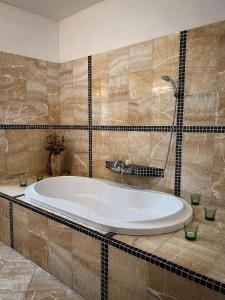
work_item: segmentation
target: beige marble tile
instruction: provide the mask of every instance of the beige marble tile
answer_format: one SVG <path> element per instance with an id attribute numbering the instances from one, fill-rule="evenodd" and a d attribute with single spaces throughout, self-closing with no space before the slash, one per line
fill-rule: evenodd
<path id="1" fill-rule="evenodd" d="M 72 264 L 73 268 L 73 288 L 80 294 L 87 299 L 100 299 L 100 274 L 101 270 L 100 265 L 100 249 L 101 245 L 100 242 L 88 236 L 73 230 L 72 241 L 72 248 L 73 260 Z"/>
<path id="2" fill-rule="evenodd" d="M 150 70 L 135 72 L 130 73 L 129 80 L 129 94 L 131 99 L 137 101 L 148 100 L 150 99 L 152 94 L 153 76 L 153 72 L 150 68 Z"/>
<path id="3" fill-rule="evenodd" d="M 73 105 L 73 109 L 74 123 L 76 125 L 88 125 L 88 105 L 87 103 L 82 101 L 77 103 L 77 102 Z"/>
<path id="4" fill-rule="evenodd" d="M 184 124 L 187 125 L 215 125 L 216 123 L 216 119 L 217 113 L 216 115 L 217 101 L 217 94 L 215 93 L 211 93 L 209 94 L 200 94 L 188 96 L 185 97 L 184 102 Z"/>
<path id="5" fill-rule="evenodd" d="M 73 85 L 73 101 L 76 102 L 80 103 L 81 102 L 85 102 L 87 106 L 88 96 L 88 82 L 87 80 L 83 80 L 81 81 L 75 81 Z"/>
<path id="6" fill-rule="evenodd" d="M 33 262 L 45 270 L 48 270 L 48 245 L 47 240 L 32 232 L 30 232 L 29 237 L 29 243 L 28 241 L 30 248 L 30 258 L 32 262 Z"/>
<path id="7" fill-rule="evenodd" d="M 187 57 L 194 56 L 202 57 L 207 56 L 218 56 L 219 51 L 220 31 L 220 24 L 218 23 L 208 25 L 204 26 L 195 28 L 187 31 Z"/>
<path id="8" fill-rule="evenodd" d="M 15 222 L 14 227 L 14 244 L 15 250 L 16 250 L 23 255 L 28 258 L 30 258 L 30 245 L 29 247 L 30 239 L 30 235 L 29 231 L 28 226 L 21 225 L 23 224 L 21 223 L 13 221 Z"/>
<path id="9" fill-rule="evenodd" d="M 69 287 L 72 288 L 73 282 L 72 284 L 73 279 L 72 272 L 72 252 L 65 249 L 65 247 L 63 248 L 58 245 L 58 241 L 57 244 L 50 241 L 49 240 L 48 247 L 48 269 L 49 273 L 53 275 L 56 278 L 65 284 Z"/>
<path id="10" fill-rule="evenodd" d="M 59 64 L 59 70 L 60 82 L 60 86 L 65 84 L 69 84 L 72 83 L 73 79 L 73 66 L 71 60 L 70 62 L 66 62 L 61 64 Z"/>
<path id="11" fill-rule="evenodd" d="M 27 64 L 27 77 L 26 75 L 27 80 L 37 81 L 42 82 L 46 82 L 47 80 L 47 62 L 45 61 L 40 60 L 31 58 L 26 58 Z"/>
<path id="12" fill-rule="evenodd" d="M 60 86 L 60 106 L 67 106 L 72 104 L 74 100 L 74 95 L 73 84 L 71 83 L 66 83 L 61 85 Z"/>
<path id="13" fill-rule="evenodd" d="M 109 81 L 108 77 L 104 77 L 100 78 L 94 79 L 92 81 L 92 97 L 93 103 L 95 106 L 96 102 L 102 101 L 103 102 L 107 102 L 109 99 Z"/>
<path id="14" fill-rule="evenodd" d="M 183 153 L 183 162 L 186 163 L 197 164 L 199 165 L 212 167 L 213 153 L 213 135 L 211 134 L 203 134 L 199 133 L 191 134 L 186 133 L 185 132 L 184 137 L 183 146 L 184 144 Z"/>
<path id="15" fill-rule="evenodd" d="M 86 80 L 87 82 L 88 76 L 88 58 L 86 57 L 84 58 L 78 59 L 73 61 L 72 63 L 73 67 L 73 79 L 76 83 L 76 81 L 81 81 Z"/>
<path id="16" fill-rule="evenodd" d="M 114 100 L 109 102 L 109 109 L 108 120 L 108 124 L 106 125 L 128 125 L 128 105 L 129 101 L 125 99 L 118 100 L 120 101 Z"/>
<path id="17" fill-rule="evenodd" d="M 88 157 L 88 153 L 84 153 L 74 152 L 74 150 L 71 154 L 71 157 L 69 161 L 68 162 L 69 167 L 70 165 L 71 174 L 74 175 L 79 176 L 83 176 L 88 177 L 88 161 L 89 161 Z"/>
<path id="18" fill-rule="evenodd" d="M 93 117 L 93 124 L 96 125 L 106 125 L 110 123 L 110 106 L 108 101 L 96 101 L 98 102 L 94 102 L 92 107 Z"/>
<path id="19" fill-rule="evenodd" d="M 77 130 L 75 131 L 65 131 L 64 135 L 65 139 L 65 146 L 67 150 L 73 150 L 77 152 L 88 152 L 88 132 L 83 130 Z"/>
<path id="20" fill-rule="evenodd" d="M 174 34 L 159 38 L 153 40 L 153 65 L 154 67 L 168 62 L 174 59 L 178 59 L 179 53 L 179 34 Z"/>
<path id="21" fill-rule="evenodd" d="M 27 101 L 35 101 L 38 103 L 43 102 L 47 102 L 47 85 L 45 82 L 33 81 L 26 81 Z"/>
<path id="22" fill-rule="evenodd" d="M 214 153 L 213 158 L 212 179 L 212 190 L 218 203 L 224 205 L 225 203 L 224 197 L 225 195 L 224 183 L 225 183 L 224 171 L 224 167 L 225 143 L 225 138 L 224 134 L 218 134 L 214 136 Z"/>
<path id="23" fill-rule="evenodd" d="M 127 75 L 126 74 L 124 75 L 120 75 L 112 77 L 109 78 L 109 98 L 110 102 L 115 101 L 120 102 L 116 104 L 119 105 L 120 105 L 121 101 L 124 100 L 128 100 L 129 92 L 129 79 Z"/>
<path id="24" fill-rule="evenodd" d="M 0 84 L 1 92 L 0 90 L 1 100 L 4 101 L 9 101 L 14 100 L 21 101 L 26 100 L 27 95 L 26 86 L 26 81 L 22 79 L 6 78 L 4 78 L 0 80 Z"/>
<path id="25" fill-rule="evenodd" d="M 218 91 L 221 92 L 225 92 L 225 86 L 224 88 L 225 84 L 225 56 L 219 58 L 219 65 L 218 82 Z"/>
<path id="26" fill-rule="evenodd" d="M 72 242 L 72 230 L 68 227 L 55 221 L 49 219 L 47 220 L 48 224 L 48 239 L 55 244 L 71 252 Z"/>
<path id="27" fill-rule="evenodd" d="M 134 72 L 146 70 L 151 68 L 152 66 L 153 46 L 153 42 L 151 41 L 146 41 L 141 43 L 135 44 L 130 46 L 129 51 L 129 71 Z"/>
<path id="28" fill-rule="evenodd" d="M 9 218 L 5 217 L 6 216 L 1 216 L 0 219 L 0 240 L 4 242 L 4 243 L 8 245 L 10 244 L 10 240 L 9 223 Z"/>
<path id="29" fill-rule="evenodd" d="M 216 92 L 217 80 L 217 74 L 216 72 L 214 73 L 201 73 L 203 74 L 196 73 L 198 74 L 194 73 L 187 74 L 186 78 L 185 79 L 185 94 L 188 95 L 210 93 L 214 93 Z"/>
<path id="30" fill-rule="evenodd" d="M 122 75 L 127 73 L 129 69 L 129 47 L 125 47 L 119 49 L 113 50 L 109 52 L 109 76 L 117 76 Z"/>
<path id="31" fill-rule="evenodd" d="M 216 123 L 217 125 L 221 125 L 225 124 L 225 96 L 225 92 L 219 92 L 217 93 L 218 105 L 218 110 L 216 114 Z"/>
<path id="32" fill-rule="evenodd" d="M 9 216 L 9 201 L 5 199 L 0 197 L 0 216 L 3 217 L 8 218 Z"/>
<path id="33" fill-rule="evenodd" d="M 30 281 L 33 275 L 35 268 L 29 261 L 25 260 L 25 258 L 21 257 L 17 258 L 15 258 L 11 260 L 10 259 L 10 258 L 6 260 L 4 265 L 1 270 L 0 279 L 0 286 L 1 286 L 0 290 L 6 291 L 17 292 L 25 292 L 27 289 Z"/>
<path id="34" fill-rule="evenodd" d="M 94 79 L 99 78 L 108 77 L 109 73 L 109 52 L 103 52 L 105 53 L 96 54 L 92 56 L 92 78 Z"/>
<path id="35" fill-rule="evenodd" d="M 2 66 L 2 76 L 6 78 L 17 78 L 24 79 L 26 78 L 27 70 L 27 61 L 25 57 L 13 54 L 7 53 L 2 52 L 1 56 Z"/>
<path id="36" fill-rule="evenodd" d="M 37 235 L 46 239 L 48 238 L 48 221 L 47 217 L 41 215 L 32 211 L 28 210 L 27 209 L 28 213 L 29 231 L 32 232 Z"/>

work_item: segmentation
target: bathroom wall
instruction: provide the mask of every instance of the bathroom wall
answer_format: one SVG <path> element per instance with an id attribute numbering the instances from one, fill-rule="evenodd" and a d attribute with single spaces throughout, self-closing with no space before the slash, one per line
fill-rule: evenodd
<path id="1" fill-rule="evenodd" d="M 12 54 L 1 52 L 0 55 L 0 124 L 9 125 L 15 125 L 9 130 L 0 130 L 0 172 L 1 180 L 7 179 L 11 179 L 25 173 L 28 175 L 35 175 L 39 172 L 44 172 L 46 164 L 47 155 L 47 151 L 43 150 L 45 139 L 47 132 L 43 130 L 32 129 L 26 130 L 22 130 L 14 126 L 19 124 L 28 125 L 38 125 L 59 124 L 60 120 L 59 115 L 59 87 L 58 64 Z"/>
<path id="2" fill-rule="evenodd" d="M 32 13 L 26 10 L 20 9 L 10 5 L 6 4 L 1 1 L 0 4 L 0 51 L 8 52 L 49 61 L 54 62 L 59 62 L 59 50 L 58 43 L 59 45 L 58 34 L 58 22 L 41 16 L 37 14 Z"/>
<path id="3" fill-rule="evenodd" d="M 145 177 L 122 176 L 106 169 L 104 161 L 122 159 L 137 164 L 164 167 L 170 135 L 170 131 L 161 126 L 171 126 L 174 109 L 174 101 L 173 92 L 170 84 L 160 79 L 160 75 L 167 74 L 176 79 L 178 78 L 179 64 L 179 33 L 91 56 L 92 57 L 92 124 L 92 157 L 93 177 L 101 178 L 173 192 L 174 188 L 175 164 L 175 133 L 173 134 L 172 145 L 165 177 L 161 180 Z M 187 31 L 185 85 L 183 119 L 184 117 L 183 137 L 181 176 L 181 191 L 198 192 L 209 196 L 212 190 L 219 202 L 224 204 L 224 151 L 225 147 L 224 134 L 221 126 L 225 126 L 224 109 L 224 92 L 225 22 L 220 22 Z M 88 66 L 87 57 L 69 62 L 60 65 L 60 111 L 61 124 L 82 125 L 88 125 Z M 69 132 L 71 141 L 69 146 L 73 148 L 72 162 L 74 175 L 87 175 L 88 167 L 88 128 L 77 133 Z M 143 125 L 157 126 L 161 129 L 153 129 L 147 132 L 139 128 Z M 116 129 L 109 126 L 125 126 Z M 133 129 L 129 126 L 137 126 L 137 130 Z"/>
<path id="4" fill-rule="evenodd" d="M 98 54 L 93 55 L 88 74 L 88 58 L 86 57 L 60 64 L 56 64 L 1 52 L 0 116 L 1 124 L 9 124 L 48 125 L 52 124 L 73 125 L 70 129 L 57 129 L 59 133 L 65 135 L 65 162 L 64 169 L 75 175 L 88 176 L 91 170 L 94 177 L 149 187 L 174 193 L 176 155 L 175 150 L 176 133 L 173 134 L 172 145 L 164 179 L 157 179 L 145 177 L 121 176 L 105 168 L 105 161 L 122 159 L 137 164 L 164 167 L 167 153 L 174 108 L 173 92 L 170 84 L 160 79 L 160 75 L 167 74 L 177 80 L 179 69 L 179 55 L 180 35 L 176 33 L 171 35 Z M 225 165 L 224 158 L 225 145 L 224 128 L 224 91 L 225 26 L 225 22 L 220 22 L 187 31 L 184 101 L 182 136 L 181 191 L 196 192 L 208 195 L 213 191 L 219 202 L 224 204 L 224 169 Z M 32 176 L 40 171 L 44 173 L 47 155 L 43 148 L 45 138 L 50 129 L 47 125 L 45 128 L 20 130 L 16 127 L 0 131 L 0 161 L 1 179 L 8 179 L 17 177 L 25 172 Z M 152 126 L 147 132 L 142 126 Z M 88 87 L 92 89 L 92 93 L 88 95 Z"/>
<path id="5" fill-rule="evenodd" d="M 224 16 L 225 4 L 223 0 L 191 0 L 187 1 L 173 0 L 158 1 L 154 0 L 122 0 L 106 0 L 59 21 L 59 48 L 60 62 L 64 62 L 93 54 L 99 53 L 137 43 L 184 30 L 223 20 Z"/>

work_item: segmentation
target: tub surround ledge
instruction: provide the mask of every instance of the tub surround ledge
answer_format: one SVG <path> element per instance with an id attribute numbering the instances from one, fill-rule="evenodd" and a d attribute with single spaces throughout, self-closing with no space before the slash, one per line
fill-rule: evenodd
<path id="1" fill-rule="evenodd" d="M 83 293 L 82 295 L 88 299 L 95 298 L 100 300 L 101 285 L 97 278 L 102 278 L 99 273 L 102 268 L 100 261 L 100 257 L 105 258 L 102 261 L 107 269 L 107 272 L 102 272 L 104 276 L 101 280 L 104 290 L 107 285 L 105 281 L 108 281 L 108 287 L 109 299 L 116 299 L 112 288 L 115 283 L 113 270 L 108 273 L 111 264 L 115 259 L 114 255 L 115 251 L 119 251 L 117 255 L 125 256 L 127 260 L 135 260 L 135 268 L 140 264 L 144 264 L 144 269 L 155 268 L 159 273 L 162 272 L 162 276 L 170 276 L 169 273 L 174 273 L 174 280 L 180 280 L 182 285 L 191 282 L 196 289 L 198 285 L 202 295 L 213 294 L 214 299 L 223 299 L 225 292 L 225 269 L 221 263 L 225 258 L 224 248 L 225 232 L 224 234 L 225 223 L 224 219 L 225 213 L 225 209 L 221 206 L 217 206 L 217 214 L 216 221 L 212 222 L 204 220 L 204 212 L 203 205 L 194 206 L 194 221 L 199 223 L 199 231 L 197 241 L 191 242 L 185 240 L 183 230 L 179 230 L 173 233 L 151 236 L 136 236 L 122 235 L 110 233 L 96 229 L 71 219 L 66 220 L 64 216 L 58 215 L 51 211 L 36 207 L 27 201 L 24 196 L 18 198 L 2 193 L 0 188 L 1 204 L 1 221 L 7 212 L 7 201 L 13 202 L 14 218 L 13 223 L 21 220 L 21 224 L 14 227 L 14 235 L 10 237 L 15 239 L 15 248 L 20 252 L 33 261 L 56 276 L 59 271 L 56 266 L 58 262 L 61 271 L 60 262 L 61 258 L 71 259 L 71 273 L 80 268 L 83 273 L 83 266 L 90 267 L 89 271 L 85 272 L 89 278 L 95 282 L 96 293 L 91 286 L 84 290 L 82 281 L 78 278 L 71 276 L 67 268 L 65 279 L 66 284 Z M 54 246 L 55 241 L 50 238 L 50 232 L 48 228 L 40 228 L 37 224 L 46 224 L 42 222 L 38 222 L 38 217 L 46 219 L 47 223 L 53 221 L 66 229 L 69 228 L 74 232 L 80 232 L 81 236 L 78 248 L 83 247 L 81 242 L 85 236 L 89 236 L 90 242 L 89 246 L 95 248 L 97 252 L 90 251 L 95 254 L 92 261 L 90 253 L 83 260 L 78 253 L 69 254 L 67 242 Z M 29 217 L 35 222 L 34 216 L 37 216 L 35 230 L 33 234 L 33 240 L 39 239 L 43 242 L 38 244 L 42 247 L 41 251 L 47 247 L 53 251 L 53 257 L 55 266 L 52 271 L 53 262 L 48 262 L 48 258 L 43 254 L 41 258 L 46 257 L 46 261 L 40 261 L 37 251 L 33 252 L 31 248 L 25 249 L 26 241 L 29 241 L 26 236 L 27 230 L 20 230 L 20 234 L 17 238 L 22 244 L 17 246 L 16 239 L 17 234 L 16 229 L 19 225 L 21 229 L 30 228 Z M 186 192 L 182 197 L 190 203 L 190 196 Z M 129 297 L 130 291 L 126 290 L 127 295 L 124 299 L 134 299 Z M 76 249 L 76 238 L 71 245 Z M 141 276 L 149 276 L 147 270 Z M 212 296 L 209 296 L 201 299 L 212 299 Z M 203 198 L 204 202 L 207 203 L 209 199 Z M 176 292 L 172 290 L 171 295 L 176 295 Z M 18 214 L 20 210 L 22 214 L 20 218 Z M 83 278 L 85 282 L 88 278 Z M 103 247 L 100 245 L 109 245 Z M 204 287 L 207 287 L 206 292 Z"/>

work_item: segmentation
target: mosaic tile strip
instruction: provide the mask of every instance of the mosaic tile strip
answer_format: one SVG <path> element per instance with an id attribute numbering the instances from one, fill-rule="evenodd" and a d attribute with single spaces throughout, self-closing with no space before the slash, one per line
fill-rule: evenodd
<path id="1" fill-rule="evenodd" d="M 176 133 L 176 148 L 175 169 L 175 174 L 174 191 L 175 195 L 179 197 L 181 192 L 181 178 L 182 156 L 182 151 L 183 129 L 184 107 L 184 94 L 185 76 L 185 72 L 186 50 L 186 39 L 187 33 L 186 31 L 182 31 L 181 33 L 180 31 L 180 44 L 179 63 L 178 96 L 177 110 L 176 127 L 177 128 Z"/>
<path id="2" fill-rule="evenodd" d="M 225 126 L 183 126 L 183 132 L 190 133 L 225 133 Z"/>
<path id="3" fill-rule="evenodd" d="M 58 129 L 77 130 L 88 130 L 88 126 L 86 125 L 48 125 L 34 125 L 16 124 L 0 124 L 0 130 L 43 130 L 54 129 Z"/>
<path id="4" fill-rule="evenodd" d="M 11 248 L 15 249 L 14 248 L 14 231 L 13 216 L 13 205 L 12 201 L 9 201 L 9 224 L 10 240 L 10 244 Z"/>
<path id="5" fill-rule="evenodd" d="M 90 129 L 93 131 L 125 131 L 132 132 L 130 131 L 143 132 L 177 132 L 177 126 L 158 126 L 126 125 L 120 126 L 122 125 L 111 125 L 113 126 L 107 125 L 67 125 L 36 125 L 14 124 L 0 124 L 0 130 L 43 130 L 54 129 L 81 130 L 85 130 L 89 131 Z M 199 126 L 183 126 L 182 129 L 183 132 L 194 133 L 225 133 L 225 126 L 212 126 L 203 125 Z"/>
<path id="6" fill-rule="evenodd" d="M 107 239 L 106 241 L 101 243 L 101 300 L 107 300 L 108 298 L 108 240 L 112 238 L 115 234 L 113 232 L 109 232 L 105 234 L 106 239 Z"/>
<path id="7" fill-rule="evenodd" d="M 89 152 L 88 150 L 89 156 L 89 177 L 91 178 L 93 175 L 92 164 L 93 166 L 92 151 L 92 57 L 90 56 L 88 56 L 88 121 L 89 145 Z"/>

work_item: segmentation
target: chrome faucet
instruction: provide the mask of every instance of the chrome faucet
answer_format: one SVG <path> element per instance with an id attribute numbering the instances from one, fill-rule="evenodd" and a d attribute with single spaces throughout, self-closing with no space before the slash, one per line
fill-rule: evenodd
<path id="1" fill-rule="evenodd" d="M 115 161 L 113 166 L 112 169 L 114 171 L 118 172 L 122 174 L 131 174 L 132 172 L 132 166 L 130 165 L 128 165 L 122 161 Z"/>

